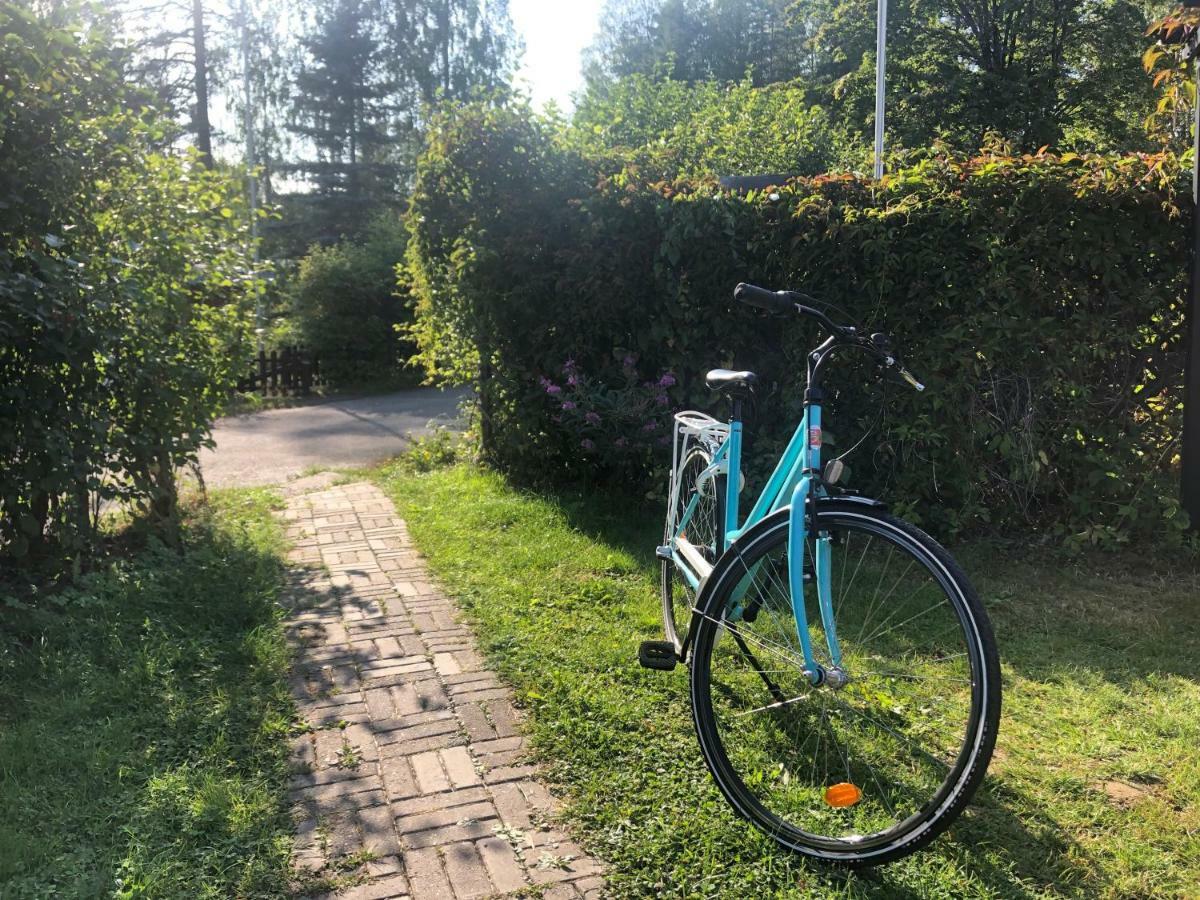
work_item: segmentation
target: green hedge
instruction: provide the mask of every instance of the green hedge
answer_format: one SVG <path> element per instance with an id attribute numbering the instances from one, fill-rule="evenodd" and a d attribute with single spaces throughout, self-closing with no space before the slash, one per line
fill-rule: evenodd
<path id="1" fill-rule="evenodd" d="M 928 391 L 883 385 L 869 365 L 848 363 L 832 371 L 839 390 L 826 415 L 828 437 L 844 450 L 878 422 L 850 462 L 853 486 L 885 495 L 900 510 L 939 529 L 1029 529 L 1063 538 L 1101 540 L 1139 532 L 1176 533 L 1184 523 L 1174 498 L 1182 375 L 1182 298 L 1186 277 L 1188 224 L 1177 205 L 1178 162 L 1166 157 L 1007 156 L 998 149 L 971 159 L 928 158 L 889 176 L 880 188 L 846 174 L 801 178 L 773 193 L 731 194 L 708 182 L 645 183 L 634 170 L 597 180 L 592 163 L 561 148 L 551 128 L 522 109 L 476 105 L 443 114 L 421 164 L 410 217 L 410 259 L 421 359 L 433 377 L 478 383 L 485 453 L 522 477 L 655 483 L 670 455 L 661 442 L 673 407 L 714 405 L 703 385 L 703 371 L 718 364 L 751 367 L 764 376 L 750 450 L 762 459 L 777 451 L 799 415 L 805 355 L 818 336 L 807 321 L 771 320 L 730 300 L 737 281 L 801 289 L 841 306 L 852 321 L 890 332 Z"/>

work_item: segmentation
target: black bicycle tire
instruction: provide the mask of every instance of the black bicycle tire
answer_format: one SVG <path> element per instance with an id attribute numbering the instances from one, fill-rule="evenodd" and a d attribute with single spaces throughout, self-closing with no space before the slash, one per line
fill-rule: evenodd
<path id="1" fill-rule="evenodd" d="M 967 612 L 979 666 L 982 701 L 973 705 L 968 732 L 975 746 L 967 758 L 958 760 L 946 782 L 951 786 L 944 797 L 935 793 L 936 804 L 922 810 L 913 826 L 879 846 L 839 851 L 813 846 L 798 837 L 799 830 L 770 813 L 742 783 L 723 750 L 709 695 L 709 661 L 724 599 L 722 595 L 735 586 L 743 569 L 736 565 L 722 569 L 708 594 L 692 647 L 690 685 L 693 719 L 702 754 L 717 786 L 736 812 L 783 846 L 806 857 L 848 867 L 879 865 L 906 856 L 926 846 L 949 827 L 969 802 L 983 780 L 994 749 L 999 724 L 1001 688 L 997 646 L 986 612 L 967 576 L 945 549 L 924 531 L 879 509 L 837 504 L 836 500 L 821 502 L 818 517 L 829 516 L 831 525 L 848 516 L 899 532 L 928 555 L 954 585 Z M 747 567 L 771 545 L 787 535 L 788 509 L 767 518 L 738 551 Z"/>

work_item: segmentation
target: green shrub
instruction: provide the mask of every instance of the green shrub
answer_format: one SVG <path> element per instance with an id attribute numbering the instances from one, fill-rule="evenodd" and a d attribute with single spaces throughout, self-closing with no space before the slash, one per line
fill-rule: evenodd
<path id="1" fill-rule="evenodd" d="M 314 246 L 301 261 L 291 288 L 291 314 L 303 343 L 319 357 L 324 376 L 335 384 L 355 384 L 394 376 L 411 352 L 396 330 L 407 321 L 406 297 L 397 290 L 396 266 L 404 259 L 406 234 L 398 217 L 386 213 L 371 222 L 361 242 L 344 239 L 328 247 Z"/>
<path id="2" fill-rule="evenodd" d="M 1174 479 L 1183 365 L 1182 328 L 1187 226 L 1175 204 L 1179 168 L 1173 157 L 1021 156 L 991 150 L 973 159 L 926 158 L 890 175 L 880 189 L 848 175 L 801 178 L 776 191 L 739 195 L 721 191 L 712 181 L 646 183 L 635 171 L 589 180 L 587 160 L 557 144 L 552 130 L 519 109 L 479 105 L 445 113 L 421 163 L 409 221 L 420 358 L 434 376 L 478 385 L 483 453 L 522 477 L 656 482 L 669 454 L 660 452 L 656 467 L 597 443 L 593 451 L 580 445 L 585 435 L 539 381 L 557 378 L 569 358 L 593 386 L 624 384 L 623 353 L 634 354 L 640 382 L 672 372 L 671 407 L 714 405 L 701 376 L 718 364 L 751 367 L 764 376 L 750 451 L 762 459 L 779 450 L 799 415 L 806 352 L 818 339 L 813 325 L 802 320 L 767 320 L 730 300 L 738 280 L 802 289 L 844 308 L 851 322 L 893 333 L 911 367 L 930 387 L 923 395 L 898 385 L 887 392 L 886 414 L 851 461 L 857 488 L 884 494 L 900 511 L 939 529 L 1011 528 L 1088 541 L 1180 529 Z M 833 448 L 846 449 L 876 421 L 881 387 L 873 370 L 848 364 L 837 368 L 825 424 Z"/>
<path id="3" fill-rule="evenodd" d="M 252 298 L 263 285 L 248 263 L 248 219 L 237 174 L 206 170 L 194 156 L 182 157 L 161 151 L 173 134 L 124 83 L 124 60 L 109 20 L 99 7 L 62 3 L 25 10 L 7 3 L 0 13 L 0 143 L 5 147 L 0 189 L 0 360 L 0 555 L 28 558 L 56 545 L 77 560 L 88 545 L 100 502 L 126 500 L 173 524 L 176 470 L 194 460 L 244 363 Z"/>
<path id="4" fill-rule="evenodd" d="M 594 87 L 582 96 L 568 133 L 569 140 L 585 152 L 639 160 L 643 171 L 661 177 L 755 174 L 815 174 L 829 169 L 836 158 L 835 142 L 825 110 L 813 102 L 810 89 L 797 82 L 755 87 L 749 80 L 738 83 L 688 82 L 633 74 L 608 85 Z"/>

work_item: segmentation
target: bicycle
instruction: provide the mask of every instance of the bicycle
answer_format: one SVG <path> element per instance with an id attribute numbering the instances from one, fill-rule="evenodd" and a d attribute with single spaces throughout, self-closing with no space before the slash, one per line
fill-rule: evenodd
<path id="1" fill-rule="evenodd" d="M 769 311 L 813 318 L 829 334 L 808 356 L 804 412 L 799 426 L 751 509 L 740 523 L 742 408 L 758 381 L 752 371 L 709 371 L 706 384 L 733 402 L 727 423 L 693 410 L 676 414 L 668 512 L 663 544 L 656 550 L 662 566 L 662 600 L 666 641 L 644 641 L 638 655 L 643 666 L 666 670 L 688 663 L 693 720 L 703 757 L 720 791 L 737 812 L 782 845 L 805 856 L 848 866 L 876 865 L 910 854 L 932 841 L 959 815 L 982 780 L 995 744 L 1000 710 L 1000 673 L 995 639 L 979 598 L 959 566 L 933 538 L 888 513 L 883 503 L 840 489 L 841 458 L 821 466 L 822 375 L 835 351 L 863 350 L 918 390 L 925 388 L 905 369 L 886 334 L 867 335 L 831 320 L 808 295 L 738 284 L 734 299 Z"/>

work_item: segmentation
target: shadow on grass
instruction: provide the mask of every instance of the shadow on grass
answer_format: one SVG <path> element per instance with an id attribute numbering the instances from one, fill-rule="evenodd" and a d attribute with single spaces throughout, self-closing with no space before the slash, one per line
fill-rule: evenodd
<path id="1" fill-rule="evenodd" d="M 196 522 L 187 527 L 181 552 L 154 545 L 82 578 L 75 587 L 19 605 L 0 603 L 0 862 L 0 894 L 11 897 L 130 895 L 191 896 L 280 895 L 286 888 L 290 826 L 283 806 L 291 709 L 284 682 L 288 659 L 274 602 L 280 572 L 265 495 L 239 502 L 245 507 L 221 522 Z"/>

